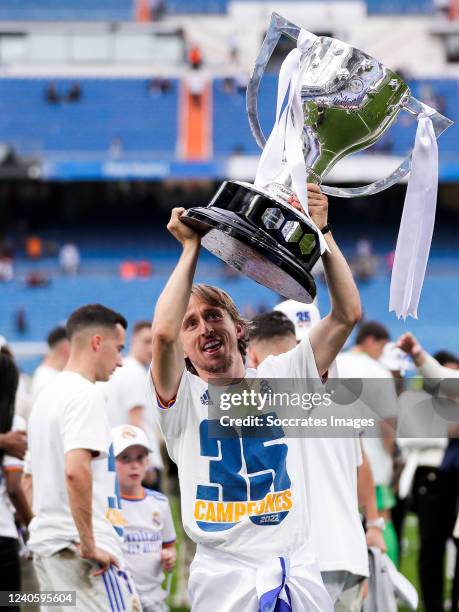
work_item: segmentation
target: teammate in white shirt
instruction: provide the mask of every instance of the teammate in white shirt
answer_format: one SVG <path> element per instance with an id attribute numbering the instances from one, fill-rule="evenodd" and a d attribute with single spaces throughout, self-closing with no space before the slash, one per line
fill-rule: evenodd
<path id="1" fill-rule="evenodd" d="M 376 495 L 379 517 L 384 520 L 384 536 L 387 547 L 387 553 L 396 565 L 398 561 L 398 545 L 395 530 L 391 520 L 391 509 L 396 503 L 395 496 L 391 488 L 391 484 L 393 472 L 394 438 L 394 426 L 398 411 L 398 403 L 395 385 L 391 372 L 378 361 L 382 354 L 384 347 L 390 339 L 390 335 L 385 327 L 376 322 L 368 322 L 361 326 L 356 337 L 355 346 L 350 350 L 339 355 L 337 362 L 340 377 L 347 378 L 358 378 L 368 380 L 367 386 L 363 388 L 363 393 L 368 399 L 367 404 L 381 419 L 381 435 L 377 437 L 363 436 L 364 448 L 370 463 L 376 488 Z"/>
<path id="2" fill-rule="evenodd" d="M 320 313 L 318 306 L 317 300 L 316 298 L 312 304 L 304 304 L 294 300 L 285 300 L 274 307 L 274 311 L 279 311 L 283 313 L 294 323 L 296 338 L 299 341 L 308 334 L 311 327 L 321 320 Z"/>
<path id="3" fill-rule="evenodd" d="M 70 344 L 67 336 L 67 332 L 65 327 L 60 326 L 55 328 L 48 334 L 47 341 L 49 350 L 43 361 L 36 369 L 32 379 L 31 392 L 33 402 L 36 400 L 41 389 L 61 371 L 62 371 L 68 361 L 70 349 Z"/>
<path id="4" fill-rule="evenodd" d="M 29 547 L 33 552 L 37 576 L 42 590 L 77 590 L 77 610 L 82 612 L 132 610 L 140 609 L 138 599 L 134 594 L 135 589 L 123 567 L 123 559 L 121 550 L 123 521 L 116 478 L 115 463 L 103 397 L 95 381 L 107 381 L 117 366 L 121 366 L 121 352 L 124 346 L 126 321 L 121 315 L 101 305 L 86 305 L 73 312 L 66 325 L 71 344 L 70 358 L 63 372 L 59 374 L 43 389 L 34 405 L 29 423 L 30 461 L 34 488 L 33 505 L 34 517 L 30 525 Z"/>
<path id="5" fill-rule="evenodd" d="M 148 394 L 148 389 L 145 383 L 149 366 L 151 362 L 151 322 L 145 321 L 138 321 L 133 328 L 129 354 L 123 361 L 123 367 L 116 370 L 114 374 L 106 385 L 105 391 L 107 400 L 108 418 L 111 428 L 128 423 L 141 428 L 146 432 L 152 451 L 150 458 L 151 464 L 146 474 L 146 482 L 158 488 L 163 467 L 160 454 L 159 435 L 157 420 L 154 413 L 151 409 Z"/>
<path id="6" fill-rule="evenodd" d="M 210 422 L 207 418 L 208 384 L 211 379 L 274 378 L 314 378 L 320 381 L 346 340 L 360 316 L 360 299 L 348 266 L 329 232 L 325 238 L 330 249 L 323 257 L 332 304 L 331 311 L 295 349 L 281 356 L 267 359 L 257 370 L 246 371 L 244 363 L 248 328 L 228 295 L 215 287 L 192 285 L 200 247 L 199 235 L 179 221 L 185 209 L 174 209 L 167 228 L 183 246 L 182 255 L 157 303 L 153 323 L 152 381 L 159 405 L 160 422 L 170 456 L 178 465 L 182 499 L 182 514 L 185 530 L 199 545 L 191 569 L 189 587 L 193 611 L 251 612 L 268 606 L 283 605 L 285 610 L 329 612 L 333 608 L 310 549 L 303 468 L 298 440 L 286 440 L 282 429 L 274 429 L 263 438 L 217 438 L 209 433 Z M 308 185 L 310 214 L 319 228 L 324 228 L 327 222 L 328 201 L 317 185 Z"/>
<path id="7" fill-rule="evenodd" d="M 135 583 L 141 602 L 143 612 L 166 612 L 165 600 L 167 593 L 161 586 L 164 579 L 164 571 L 171 572 L 175 565 L 176 557 L 175 544 L 176 536 L 169 504 L 167 497 L 158 492 L 146 489 L 141 485 L 149 464 L 150 444 L 143 429 L 129 425 L 121 425 L 111 430 L 122 502 L 123 515 L 126 522 L 124 529 L 123 551 L 127 567 Z"/>
<path id="8" fill-rule="evenodd" d="M 21 488 L 22 461 L 14 457 L 9 456 L 0 450 L 0 591 L 15 591 L 21 589 L 18 535 L 15 523 L 15 512 L 19 522 L 27 526 L 32 517 L 30 509 L 26 501 Z M 11 430 L 17 430 L 24 429 L 25 425 L 23 418 L 14 415 L 15 397 L 19 379 L 19 373 L 11 357 L 4 353 L 0 353 L 0 432 L 5 433 Z M 17 609 L 12 607 L 8 609 Z"/>
<path id="9" fill-rule="evenodd" d="M 303 442 L 307 486 L 309 490 L 309 506 L 311 517 L 311 536 L 324 583 L 335 605 L 335 612 L 350 612 L 361 608 L 366 586 L 363 579 L 369 575 L 367 545 L 386 550 L 381 532 L 374 524 L 378 517 L 372 476 L 368 461 L 362 454 L 359 440 L 355 438 L 332 438 L 309 436 Z M 313 324 L 307 314 L 312 306 L 320 321 L 320 315 L 316 306 L 296 303 L 293 308 L 290 301 L 278 305 L 277 310 L 257 316 L 252 323 L 248 353 L 252 365 L 256 367 L 271 355 L 278 355 L 295 347 L 297 342 L 306 336 Z M 368 525 L 366 542 L 358 509 L 360 501 Z M 337 376 L 331 369 L 331 376 Z"/>

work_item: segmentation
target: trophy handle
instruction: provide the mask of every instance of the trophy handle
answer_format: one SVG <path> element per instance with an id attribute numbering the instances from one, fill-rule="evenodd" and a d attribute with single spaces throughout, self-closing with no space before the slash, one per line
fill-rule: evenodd
<path id="1" fill-rule="evenodd" d="M 247 87 L 246 98 L 246 105 L 251 131 L 259 147 L 263 149 L 266 143 L 266 139 L 259 122 L 257 108 L 258 96 L 260 84 L 263 75 L 270 58 L 282 34 L 284 34 L 297 41 L 301 28 L 290 22 L 280 15 L 274 12 L 271 16 L 271 20 L 264 40 L 255 64 L 253 72 Z"/>
<path id="2" fill-rule="evenodd" d="M 405 177 L 410 172 L 411 166 L 412 150 L 404 161 L 387 177 L 374 182 L 370 184 L 355 188 L 347 188 L 333 187 L 325 185 L 321 186 L 322 191 L 328 195 L 347 198 L 357 197 L 371 195 L 378 193 L 390 187 Z M 429 115 L 433 125 L 435 135 L 437 139 L 443 132 L 451 126 L 454 122 L 412 96 L 410 96 L 401 108 L 418 118 L 420 114 L 425 114 Z"/>

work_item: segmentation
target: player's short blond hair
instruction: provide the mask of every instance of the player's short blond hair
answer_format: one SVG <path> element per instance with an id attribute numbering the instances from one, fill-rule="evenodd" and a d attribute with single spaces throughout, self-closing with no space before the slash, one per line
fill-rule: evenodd
<path id="1" fill-rule="evenodd" d="M 240 314 L 234 302 L 227 292 L 217 287 L 205 284 L 194 284 L 191 290 L 191 294 L 200 300 L 211 306 L 219 307 L 227 312 L 234 323 L 242 327 L 242 334 L 238 341 L 238 348 L 243 360 L 245 360 L 249 338 L 250 322 Z M 187 367 L 191 372 L 194 368 L 187 358 Z"/>

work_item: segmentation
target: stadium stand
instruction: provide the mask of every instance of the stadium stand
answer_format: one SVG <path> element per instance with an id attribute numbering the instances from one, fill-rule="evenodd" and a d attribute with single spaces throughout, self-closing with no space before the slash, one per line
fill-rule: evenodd
<path id="1" fill-rule="evenodd" d="M 106 21 L 127 21 L 133 19 L 133 0 L 64 0 L 41 0 L 37 2 L 33 0 L 3 0 L 0 4 L 0 21 Z"/>
<path id="2" fill-rule="evenodd" d="M 59 0 L 42 0 L 38 3 L 34 0 L 3 0 L 0 4 L 0 21 L 131 21 L 134 17 L 136 0 L 67 0 L 63 2 Z M 226 12 L 228 0 L 167 0 L 165 11 L 170 14 L 222 14 Z"/>
<path id="3" fill-rule="evenodd" d="M 222 14 L 226 12 L 228 3 L 228 0 L 167 0 L 166 7 L 167 13 L 184 14 Z"/>
<path id="4" fill-rule="evenodd" d="M 135 0 L 67 0 L 63 2 L 59 0 L 42 0 L 38 3 L 34 0 L 2 0 L 0 7 L 0 21 L 128 21 L 135 18 Z M 378 0 L 366 0 L 368 15 L 386 15 L 397 14 L 406 15 L 423 14 L 427 15 L 434 13 L 434 5 L 433 0 L 386 0 L 382 2 Z M 168 0 L 165 4 L 166 14 L 223 14 L 227 12 L 231 0 Z M 282 4 L 284 0 L 279 0 L 278 4 Z"/>
<path id="5" fill-rule="evenodd" d="M 5 78 L 0 80 L 0 141 L 11 145 L 21 154 L 42 154 L 46 158 L 70 152 L 83 152 L 103 158 L 112 156 L 119 157 L 135 153 L 139 158 L 163 155 L 172 158 L 178 149 L 178 80 L 172 80 L 170 91 L 157 96 L 149 94 L 147 79 L 78 79 L 81 90 L 81 100 L 74 102 L 49 103 L 45 98 L 48 84 L 53 83 L 58 94 L 65 95 L 74 82 L 69 79 L 21 79 Z M 244 92 L 228 92 L 224 87 L 224 79 L 216 78 L 213 84 L 212 137 L 215 156 L 228 156 L 236 153 L 244 155 L 256 155 L 260 152 L 248 125 Z M 441 137 L 440 148 L 443 156 L 450 157 L 456 152 L 459 131 L 458 114 L 458 82 L 454 79 L 425 79 L 410 82 L 413 93 L 454 120 L 455 124 Z M 412 146 L 416 123 L 405 113 L 401 113 L 397 122 L 374 150 L 404 155 Z M 266 75 L 262 83 L 259 104 L 260 119 L 265 135 L 269 134 L 274 119 L 277 79 L 274 75 Z"/>
<path id="6" fill-rule="evenodd" d="M 71 310 L 84 303 L 98 301 L 120 310 L 132 321 L 149 317 L 153 307 L 167 279 L 167 274 L 161 273 L 150 279 L 138 279 L 122 282 L 115 276 L 97 277 L 81 276 L 77 278 L 55 278 L 49 287 L 32 289 L 26 287 L 18 280 L 2 287 L 2 307 L 0 315 L 0 327 L 3 333 L 10 341 L 21 340 L 43 340 L 48 330 L 67 317 Z M 451 283 L 455 281 L 448 275 L 428 276 L 425 282 L 420 308 L 420 317 L 418 321 L 410 320 L 410 328 L 422 337 L 427 350 L 433 350 L 440 346 L 455 348 L 456 339 L 451 338 L 451 312 L 459 312 L 459 294 L 451 291 Z M 207 267 L 206 274 L 198 274 L 198 281 L 215 283 L 228 291 L 242 310 L 249 306 L 254 309 L 271 308 L 278 302 L 277 296 L 267 289 L 245 278 L 225 281 L 217 276 L 217 267 L 211 275 Z M 388 310 L 389 278 L 378 278 L 359 287 L 365 315 L 367 319 L 376 319 L 389 326 L 394 336 L 406 330 L 403 321 L 398 321 Z M 19 303 L 25 307 L 29 331 L 19 335 L 14 329 L 14 315 Z M 318 284 L 319 303 L 323 312 L 327 312 L 328 296 L 324 285 Z M 445 296 L 448 296 L 448 308 L 445 308 Z"/>
<path id="7" fill-rule="evenodd" d="M 80 247 L 82 255 L 82 271 L 77 277 L 63 277 L 59 272 L 57 258 L 45 258 L 31 263 L 20 251 L 15 260 L 15 280 L 1 284 L 2 306 L 0 310 L 0 330 L 11 341 L 42 341 L 47 330 L 66 318 L 73 308 L 86 302 L 99 301 L 122 311 L 130 321 L 148 317 L 176 261 L 177 247 L 172 239 L 163 233 L 143 228 L 132 230 L 110 229 L 101 233 L 94 228 L 67 233 L 60 230 L 49 230 L 42 235 L 47 240 L 65 241 L 71 237 Z M 425 346 L 431 350 L 439 346 L 451 347 L 451 312 L 459 312 L 459 293 L 452 291 L 459 259 L 454 238 L 437 226 L 421 301 L 419 321 L 410 320 L 410 328 L 422 336 Z M 337 223 L 337 235 L 344 252 L 352 260 L 357 238 L 365 234 L 371 236 L 375 253 L 380 259 L 377 275 L 372 280 L 359 284 L 366 319 L 378 319 L 389 326 L 394 336 L 404 330 L 404 324 L 388 312 L 389 274 L 383 259 L 393 248 L 397 229 L 381 231 L 376 235 L 374 225 L 348 226 Z M 228 278 L 225 274 L 220 261 L 202 249 L 198 271 L 198 282 L 208 282 L 222 287 L 232 295 L 242 311 L 249 307 L 253 310 L 273 307 L 279 299 L 273 292 L 244 277 Z M 123 260 L 148 260 L 153 265 L 153 274 L 148 278 L 122 281 L 119 276 L 119 265 Z M 40 288 L 26 287 L 25 276 L 37 270 L 52 281 L 48 286 Z M 20 334 L 15 330 L 14 317 L 19 304 L 25 307 L 28 326 L 27 332 Z M 322 313 L 328 309 L 328 295 L 324 284 L 318 283 L 318 295 Z M 448 295 L 448 306 L 444 303 Z"/>
<path id="8" fill-rule="evenodd" d="M 405 15 L 426 14 L 432 14 L 434 11 L 434 2 L 431 0 L 385 0 L 382 2 L 379 0 L 367 0 L 368 14 L 371 15 L 382 15 L 401 14 Z"/>
<path id="9" fill-rule="evenodd" d="M 81 90 L 81 101 L 50 104 L 46 99 L 46 89 L 52 81 L 58 93 L 64 95 L 75 81 L 67 79 L 48 80 L 42 79 L 7 79 L 0 80 L 0 141 L 10 143 L 20 154 L 29 154 L 71 151 L 83 151 L 107 155 L 111 148 L 118 147 L 118 155 L 130 151 L 155 152 L 174 152 L 177 138 L 177 82 L 172 80 L 170 91 L 157 97 L 149 93 L 147 79 L 86 79 L 78 80 Z"/>

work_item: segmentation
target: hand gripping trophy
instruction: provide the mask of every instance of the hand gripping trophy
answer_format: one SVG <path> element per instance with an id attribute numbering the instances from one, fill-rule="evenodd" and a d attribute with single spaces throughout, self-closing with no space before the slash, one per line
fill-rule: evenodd
<path id="1" fill-rule="evenodd" d="M 203 246 L 236 269 L 287 298 L 311 303 L 317 290 L 310 270 L 327 247 L 324 238 L 308 214 L 306 182 L 318 183 L 325 194 L 348 198 L 371 195 L 387 189 L 411 172 L 398 238 L 391 284 L 390 307 L 399 316 L 416 315 L 433 231 L 438 181 L 438 155 L 436 138 L 452 124 L 450 120 L 413 97 L 407 85 L 399 76 L 365 53 L 339 40 L 310 33 L 274 13 L 247 89 L 247 106 L 250 125 L 258 145 L 263 149 L 254 185 L 238 181 L 225 181 L 208 206 L 189 209 L 181 219 L 201 232 Z M 416 117 L 418 125 L 413 151 L 391 175 L 366 186 L 354 188 L 341 188 L 322 185 L 323 179 L 341 158 L 376 143 L 402 110 Z M 260 82 L 273 51 L 282 33 L 297 41 L 296 47 L 285 58 L 279 73 L 276 121 L 267 142 L 260 127 L 257 112 L 257 99 Z M 296 195 L 304 212 L 297 210 L 289 203 Z"/>

